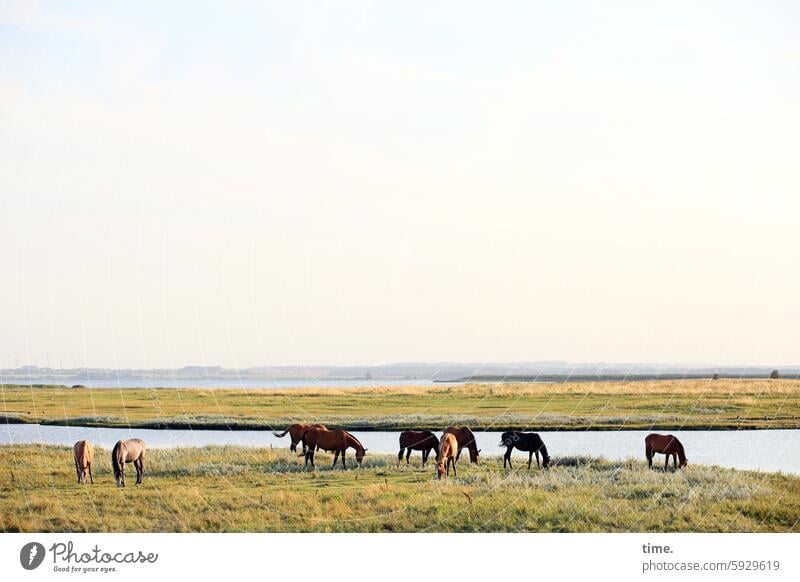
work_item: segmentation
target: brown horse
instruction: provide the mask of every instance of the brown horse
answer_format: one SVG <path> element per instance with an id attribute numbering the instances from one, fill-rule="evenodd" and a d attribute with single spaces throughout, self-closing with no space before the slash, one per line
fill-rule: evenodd
<path id="1" fill-rule="evenodd" d="M 343 430 L 330 430 L 318 428 L 309 428 L 302 436 L 304 450 L 308 449 L 305 454 L 305 465 L 311 462 L 312 467 L 315 467 L 314 459 L 314 455 L 317 448 L 328 451 L 335 451 L 335 454 L 332 467 L 335 467 L 339 456 L 341 453 L 342 465 L 346 470 L 346 464 L 345 457 L 346 449 L 351 447 L 355 449 L 356 462 L 360 465 L 366 453 L 367 449 L 363 447 L 359 440 L 349 433 Z"/>
<path id="2" fill-rule="evenodd" d="M 444 476 L 449 477 L 450 467 L 452 466 L 455 478 L 457 477 L 456 464 L 458 457 L 459 444 L 453 433 L 444 433 L 440 441 L 437 457 L 437 479 L 441 479 Z"/>
<path id="3" fill-rule="evenodd" d="M 412 450 L 417 450 L 422 451 L 422 467 L 427 461 L 431 450 L 437 451 L 439 444 L 439 440 L 431 431 L 402 431 L 399 437 L 399 442 L 400 450 L 398 454 L 398 464 L 402 461 L 404 450 L 407 450 L 406 455 L 406 461 L 408 464 Z"/>
<path id="4" fill-rule="evenodd" d="M 290 452 L 296 452 L 297 443 L 301 442 L 303 433 L 310 428 L 317 428 L 326 429 L 325 425 L 321 424 L 309 424 L 299 423 L 290 425 L 284 432 L 273 431 L 273 436 L 280 438 L 284 437 L 288 432 L 291 441 L 290 448 Z M 307 453 L 304 444 L 303 449 L 303 454 Z"/>
<path id="5" fill-rule="evenodd" d="M 137 474 L 136 485 L 143 484 L 143 464 L 146 448 L 145 442 L 137 438 L 126 440 L 121 440 L 116 443 L 112 451 L 112 464 L 115 480 L 118 487 L 125 487 L 125 481 L 124 468 L 126 463 L 133 463 Z"/>
<path id="6" fill-rule="evenodd" d="M 91 470 L 91 465 L 93 461 L 93 448 L 90 441 L 82 440 L 75 443 L 73 448 L 75 465 L 77 473 L 78 484 L 85 484 L 86 480 L 87 470 L 90 481 L 93 485 L 93 478 Z"/>
<path id="7" fill-rule="evenodd" d="M 481 449 L 477 448 L 475 437 L 471 430 L 467 427 L 462 427 L 450 426 L 442 431 L 446 434 L 452 434 L 455 436 L 458 443 L 458 452 L 456 458 L 458 460 L 463 449 L 468 448 L 471 463 L 477 463 L 479 454 Z"/>
<path id="8" fill-rule="evenodd" d="M 646 436 L 645 441 L 645 449 L 648 466 L 652 469 L 652 462 L 655 453 L 666 454 L 665 471 L 668 469 L 670 457 L 673 458 L 674 469 L 678 469 L 678 461 L 679 459 L 681 468 L 686 467 L 688 463 L 683 446 L 677 438 L 672 435 L 664 435 L 652 433 Z"/>

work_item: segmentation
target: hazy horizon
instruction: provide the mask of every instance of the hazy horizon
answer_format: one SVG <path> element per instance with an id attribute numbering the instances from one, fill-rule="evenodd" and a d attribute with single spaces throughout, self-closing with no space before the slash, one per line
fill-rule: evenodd
<path id="1" fill-rule="evenodd" d="M 797 140 L 800 131 L 800 4 L 792 2 L 734 3 L 720 1 L 668 3 L 514 2 L 490 8 L 478 3 L 324 4 L 249 2 L 215 5 L 0 2 L 0 266 L 0 366 L 172 368 L 206 363 L 242 369 L 268 362 L 378 365 L 388 361 L 517 362 L 529 361 L 688 362 L 754 366 L 799 361 L 795 329 L 800 329 Z"/>

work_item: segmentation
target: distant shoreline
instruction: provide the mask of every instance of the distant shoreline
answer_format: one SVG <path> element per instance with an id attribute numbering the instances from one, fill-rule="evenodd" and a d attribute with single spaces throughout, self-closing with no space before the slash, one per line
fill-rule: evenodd
<path id="1" fill-rule="evenodd" d="M 498 376 L 494 375 L 479 375 L 469 376 L 452 380 L 432 380 L 436 383 L 555 383 L 580 382 L 625 382 L 671 380 L 765 380 L 770 379 L 770 373 L 762 374 L 744 374 L 738 375 L 728 374 L 689 374 L 668 373 L 664 374 L 565 374 L 519 375 Z M 781 374 L 780 379 L 800 379 L 800 374 Z"/>

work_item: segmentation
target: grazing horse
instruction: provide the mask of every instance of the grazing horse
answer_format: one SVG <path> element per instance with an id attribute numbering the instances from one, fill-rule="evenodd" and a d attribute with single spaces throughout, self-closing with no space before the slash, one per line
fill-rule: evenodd
<path id="1" fill-rule="evenodd" d="M 460 458 L 460 454 L 464 448 L 468 449 L 471 463 L 477 463 L 480 451 L 477 447 L 474 435 L 468 427 L 462 427 L 450 426 L 442 431 L 446 434 L 453 434 L 457 440 L 458 448 L 456 459 Z"/>
<path id="2" fill-rule="evenodd" d="M 143 463 L 146 447 L 145 443 L 141 439 L 136 438 L 127 440 L 121 440 L 116 443 L 112 451 L 112 464 L 116 483 L 118 487 L 125 487 L 125 481 L 124 468 L 126 463 L 133 463 L 137 473 L 136 484 L 142 484 L 143 480 Z"/>
<path id="3" fill-rule="evenodd" d="M 315 428 L 326 429 L 325 425 L 321 424 L 307 424 L 299 423 L 297 424 L 292 424 L 283 432 L 272 431 L 272 433 L 275 437 L 282 438 L 288 433 L 291 441 L 290 448 L 290 452 L 296 452 L 297 443 L 301 442 L 303 433 L 310 428 Z M 305 445 L 303 445 L 303 454 L 306 453 Z"/>
<path id="4" fill-rule="evenodd" d="M 314 454 L 317 448 L 328 451 L 335 451 L 335 454 L 332 467 L 335 467 L 339 456 L 341 453 L 342 466 L 346 469 L 345 455 L 346 449 L 351 447 L 355 449 L 356 462 L 360 465 L 364 457 L 367 450 L 353 435 L 343 430 L 331 430 L 316 428 L 309 428 L 302 436 L 304 450 L 308 449 L 305 454 L 305 465 L 311 462 L 312 467 L 315 467 L 314 458 Z"/>
<path id="5" fill-rule="evenodd" d="M 85 484 L 86 480 L 87 470 L 90 481 L 93 485 L 93 478 L 91 470 L 91 465 L 93 461 L 93 448 L 90 441 L 82 440 L 75 443 L 73 448 L 75 465 L 77 473 L 78 484 Z"/>
<path id="6" fill-rule="evenodd" d="M 515 431 L 508 431 L 501 434 L 501 447 L 505 446 L 508 449 L 504 455 L 504 469 L 508 463 L 509 468 L 513 468 L 511 464 L 511 455 L 514 448 L 525 452 L 529 452 L 528 470 L 530 470 L 533 455 L 535 454 L 538 468 L 540 465 L 540 450 L 542 455 L 544 468 L 548 468 L 550 461 L 550 457 L 542 440 L 538 433 L 527 433 Z"/>
<path id="7" fill-rule="evenodd" d="M 652 468 L 652 462 L 655 453 L 665 454 L 666 458 L 665 467 L 665 471 L 668 469 L 670 457 L 673 458 L 674 469 L 678 470 L 678 461 L 680 461 L 680 468 L 686 467 L 688 463 L 683 446 L 677 438 L 672 435 L 664 435 L 652 433 L 646 436 L 645 441 L 645 452 L 649 468 Z"/>
<path id="8" fill-rule="evenodd" d="M 449 477 L 450 467 L 452 466 L 455 478 L 457 477 L 456 464 L 458 457 L 459 444 L 453 433 L 444 433 L 440 441 L 437 457 L 437 479 L 441 479 L 442 476 Z"/>
<path id="9" fill-rule="evenodd" d="M 406 451 L 406 462 L 408 463 L 412 450 L 417 450 L 422 451 L 422 467 L 427 461 L 431 450 L 437 451 L 439 446 L 439 440 L 431 431 L 404 431 L 400 433 L 399 441 L 400 450 L 398 454 L 398 464 L 402 461 L 404 451 Z"/>

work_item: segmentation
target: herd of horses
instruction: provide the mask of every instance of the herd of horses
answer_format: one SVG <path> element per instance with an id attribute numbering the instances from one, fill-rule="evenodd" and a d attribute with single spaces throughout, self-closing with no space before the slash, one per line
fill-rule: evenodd
<path id="1" fill-rule="evenodd" d="M 136 484 L 143 484 L 144 470 L 144 461 L 146 446 L 142 439 L 135 438 L 127 440 L 119 440 L 112 449 L 112 465 L 115 481 L 118 487 L 125 487 L 125 464 L 133 463 L 137 473 Z M 75 466 L 77 472 L 78 484 L 86 484 L 86 477 L 88 473 L 90 483 L 94 484 L 91 467 L 94 459 L 94 450 L 92 444 L 86 440 L 82 440 L 75 443 L 73 447 Z"/>
<path id="2" fill-rule="evenodd" d="M 469 452 L 470 463 L 478 463 L 479 451 L 473 432 L 467 427 L 450 426 L 443 430 L 441 439 L 428 430 L 408 430 L 400 433 L 398 463 L 402 462 L 404 455 L 408 465 L 412 451 L 421 451 L 423 469 L 428 460 L 432 450 L 435 454 L 437 478 L 448 477 L 451 469 L 457 478 L 456 464 L 465 448 Z M 353 447 L 357 464 L 361 464 L 367 450 L 355 436 L 342 429 L 331 430 L 321 424 L 292 424 L 283 432 L 272 432 L 278 438 L 290 435 L 290 451 L 296 452 L 298 444 L 302 445 L 301 456 L 305 458 L 305 466 L 315 467 L 314 456 L 318 449 L 334 453 L 333 468 L 341 457 L 342 468 L 346 468 L 346 450 Z M 503 467 L 512 468 L 511 455 L 514 448 L 529 454 L 527 467 L 529 471 L 535 455 L 537 467 L 549 468 L 552 459 L 539 434 L 516 431 L 502 432 L 500 446 L 507 448 L 503 458 Z M 132 462 L 136 470 L 136 485 L 143 483 L 146 445 L 140 438 L 118 441 L 113 447 L 111 456 L 115 481 L 118 487 L 125 487 L 125 465 Z M 665 472 L 672 458 L 675 470 L 688 464 L 683 445 L 675 436 L 652 433 L 645 438 L 645 456 L 651 469 L 655 453 L 666 455 Z M 73 448 L 78 484 L 84 484 L 88 475 L 90 483 L 94 483 L 91 468 L 94 456 L 94 451 L 90 441 L 83 440 L 76 442 Z"/>

